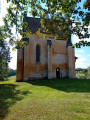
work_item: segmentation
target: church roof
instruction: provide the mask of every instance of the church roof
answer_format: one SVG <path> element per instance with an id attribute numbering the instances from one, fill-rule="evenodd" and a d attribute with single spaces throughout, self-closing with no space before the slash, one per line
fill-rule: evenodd
<path id="1" fill-rule="evenodd" d="M 33 33 L 36 33 L 37 32 L 40 27 L 41 29 L 41 22 L 40 24 L 41 19 L 40 18 L 36 18 L 30 17 L 25 16 L 25 17 L 24 21 L 28 23 L 30 31 Z M 71 37 L 70 35 L 70 40 L 67 42 L 67 46 L 72 46 Z M 55 31 L 56 29 L 56 33 L 60 33 L 59 29 L 56 27 Z M 39 31 L 42 33 L 43 33 L 43 28 Z M 23 31 L 25 31 L 24 28 Z"/>
<path id="2" fill-rule="evenodd" d="M 33 33 L 37 32 L 40 27 L 41 29 L 41 22 L 40 24 L 41 19 L 40 18 L 36 18 L 30 17 L 25 16 L 25 22 L 27 22 L 29 26 L 30 31 Z M 55 29 L 55 30 L 58 35 L 61 31 L 58 29 L 58 28 L 57 26 Z M 46 33 L 44 32 L 43 31 L 43 27 L 40 31 L 42 33 Z M 48 24 L 48 20 L 46 20 L 47 25 Z"/>
<path id="3" fill-rule="evenodd" d="M 25 17 L 25 20 L 28 24 L 31 32 L 33 32 L 33 33 L 37 32 L 39 28 L 41 28 L 40 18 L 35 18 L 29 17 Z M 42 31 L 41 30 L 41 32 L 42 32 Z"/>

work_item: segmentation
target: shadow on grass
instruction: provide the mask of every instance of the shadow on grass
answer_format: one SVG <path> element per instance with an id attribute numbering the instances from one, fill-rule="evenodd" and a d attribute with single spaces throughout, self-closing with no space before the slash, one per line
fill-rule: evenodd
<path id="1" fill-rule="evenodd" d="M 41 80 L 29 81 L 28 83 L 32 84 L 33 85 L 41 86 L 45 86 L 53 88 L 61 91 L 70 92 L 90 92 L 90 79 L 53 79 L 51 80 Z"/>
<path id="2" fill-rule="evenodd" d="M 23 98 L 22 94 L 23 95 L 29 94 L 28 93 L 28 91 L 24 92 L 24 93 L 19 91 L 19 90 L 16 89 L 16 86 L 18 85 L 12 84 L 0 84 L 0 120 L 4 120 L 5 116 L 7 115 L 9 111 L 8 108 L 15 104 L 16 102 L 22 100 Z"/>

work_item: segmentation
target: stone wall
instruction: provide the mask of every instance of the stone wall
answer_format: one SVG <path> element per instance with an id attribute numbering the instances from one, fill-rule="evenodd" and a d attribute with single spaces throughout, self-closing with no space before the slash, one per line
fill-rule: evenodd
<path id="1" fill-rule="evenodd" d="M 23 55 L 22 50 L 18 50 L 18 54 L 17 67 L 17 81 L 22 79 L 22 76 L 24 81 L 30 79 L 28 80 L 35 79 L 52 78 L 56 78 L 56 68 L 59 67 L 60 69 L 61 74 L 62 72 L 62 77 L 67 77 L 73 69 L 72 75 L 74 72 L 75 67 L 74 64 L 72 66 L 70 64 L 71 62 L 75 63 L 74 58 L 75 58 L 74 53 L 74 49 L 72 49 L 72 46 L 69 50 L 67 46 L 66 48 L 67 41 L 61 40 L 59 40 L 51 39 L 52 44 L 51 47 L 48 45 L 47 44 L 47 39 L 40 36 L 36 34 L 31 34 L 31 36 L 29 38 L 29 45 L 24 47 L 24 64 L 21 63 L 23 63 L 23 59 L 22 57 Z M 36 45 L 39 45 L 40 47 L 40 61 L 38 64 L 36 61 Z M 72 68 L 72 69 L 70 72 L 71 67 Z M 71 59 L 73 60 L 70 62 Z M 69 56 L 72 55 L 72 58 L 71 57 L 71 56 Z M 69 58 L 70 57 L 70 60 Z"/>
<path id="2" fill-rule="evenodd" d="M 17 50 L 17 70 L 16 77 L 16 81 L 22 81 L 23 79 L 23 49 L 19 49 L 21 50 Z"/>
<path id="3" fill-rule="evenodd" d="M 24 65 L 24 80 L 27 80 L 28 78 L 31 79 L 37 79 L 46 78 L 47 76 L 47 69 L 48 65 L 47 64 L 48 61 L 47 56 L 48 58 L 47 53 L 47 43 L 46 39 L 45 39 L 42 37 L 35 34 L 32 34 L 29 38 L 29 45 L 24 48 L 25 49 L 24 52 L 24 62 L 25 60 Z M 38 64 L 36 61 L 36 45 L 39 45 L 40 47 L 40 61 Z"/>
<path id="4" fill-rule="evenodd" d="M 68 46 L 67 51 L 68 61 L 68 65 L 67 63 L 68 67 L 68 74 L 69 78 L 75 78 L 75 57 L 74 48 L 72 46 Z"/>

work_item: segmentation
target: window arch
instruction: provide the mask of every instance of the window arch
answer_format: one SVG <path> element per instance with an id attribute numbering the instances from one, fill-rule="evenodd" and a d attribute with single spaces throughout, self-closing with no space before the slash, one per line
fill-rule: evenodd
<path id="1" fill-rule="evenodd" d="M 36 45 L 36 62 L 40 62 L 40 46 L 38 45 Z"/>

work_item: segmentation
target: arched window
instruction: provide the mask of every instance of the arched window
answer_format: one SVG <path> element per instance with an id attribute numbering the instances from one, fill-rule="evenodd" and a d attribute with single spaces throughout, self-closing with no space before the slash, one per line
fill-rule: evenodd
<path id="1" fill-rule="evenodd" d="M 38 45 L 36 45 L 36 62 L 40 62 L 40 46 Z"/>

